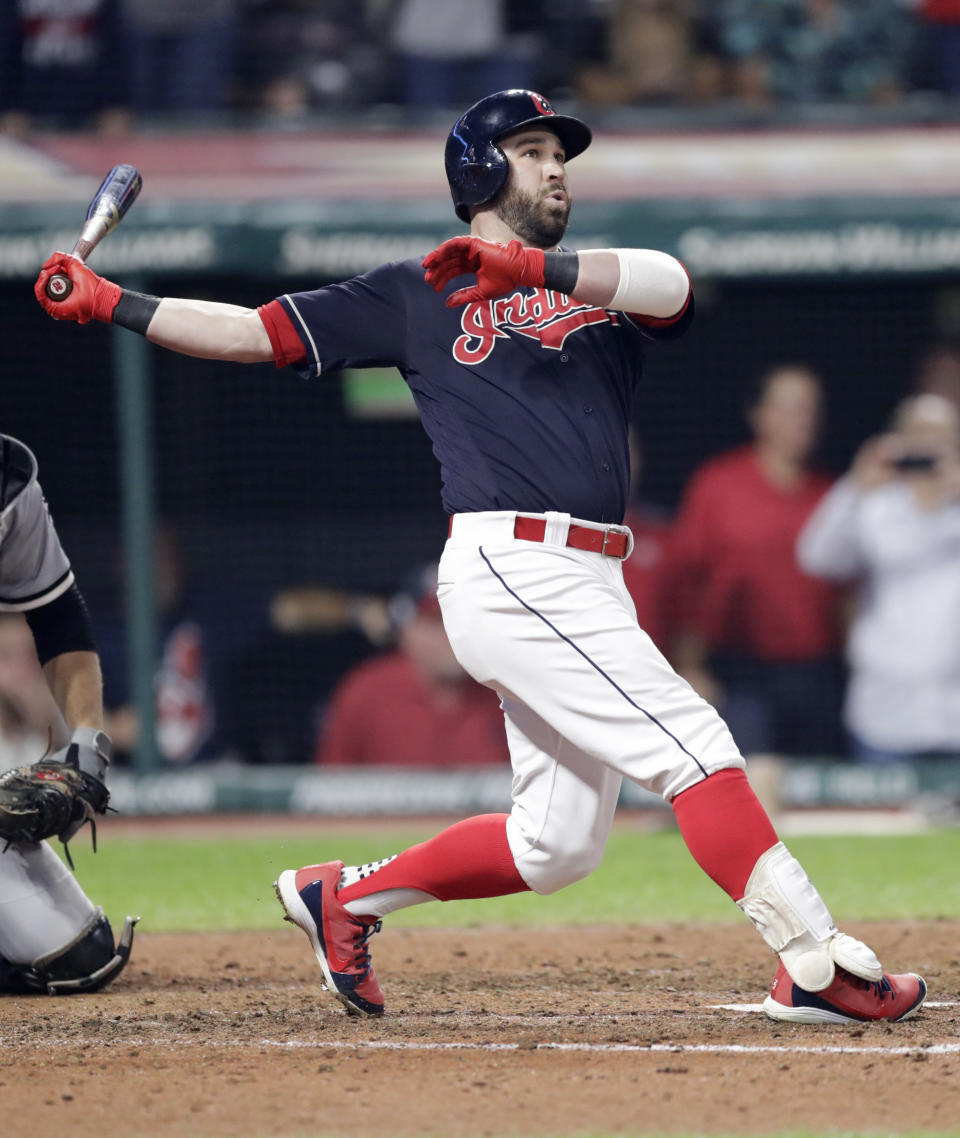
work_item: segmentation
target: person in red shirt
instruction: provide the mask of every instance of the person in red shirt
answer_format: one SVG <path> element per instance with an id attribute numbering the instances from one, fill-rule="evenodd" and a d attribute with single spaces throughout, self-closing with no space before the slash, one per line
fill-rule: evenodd
<path id="1" fill-rule="evenodd" d="M 841 750 L 840 709 L 843 682 L 837 588 L 802 572 L 794 553 L 798 534 L 832 480 L 808 466 L 818 433 L 821 408 L 821 383 L 805 365 L 779 365 L 764 374 L 747 414 L 754 442 L 705 462 L 692 476 L 675 522 L 669 560 L 684 625 L 674 647 L 675 666 L 709 702 L 716 703 L 744 753 L 835 754 Z"/>
<path id="2" fill-rule="evenodd" d="M 622 564 L 624 582 L 636 609 L 637 622 L 662 652 L 666 652 L 671 638 L 671 619 L 667 553 L 670 528 L 669 521 L 659 509 L 644 498 L 641 491 L 643 460 L 642 448 L 635 427 L 631 427 L 629 434 L 630 460 L 630 496 L 624 521 L 634 535 L 634 547 L 630 556 Z"/>
<path id="3" fill-rule="evenodd" d="M 327 764 L 361 764 L 418 767 L 456 767 L 504 764 L 509 758 L 502 712 L 497 694 L 473 681 L 460 667 L 447 640 L 436 595 L 437 568 L 435 564 L 413 572 L 389 607 L 397 629 L 398 649 L 362 663 L 346 675 L 334 693 L 322 725 L 314 761 Z"/>

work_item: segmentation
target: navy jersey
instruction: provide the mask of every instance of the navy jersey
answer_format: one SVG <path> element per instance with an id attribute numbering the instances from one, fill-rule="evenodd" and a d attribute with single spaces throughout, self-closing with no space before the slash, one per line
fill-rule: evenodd
<path id="1" fill-rule="evenodd" d="M 302 376 L 313 377 L 338 368 L 396 365 L 410 387 L 441 467 L 443 505 L 448 513 L 507 510 L 541 513 L 552 509 L 597 522 L 622 523 L 628 493 L 629 467 L 627 435 L 633 397 L 642 369 L 644 343 L 647 337 L 678 332 L 691 316 L 691 308 L 669 328 L 642 327 L 639 318 L 590 306 L 560 293 L 524 287 L 505 297 L 449 309 L 443 301 L 456 287 L 454 281 L 438 296 L 426 282 L 419 260 L 387 263 L 360 277 L 313 291 L 283 296 L 260 310 L 279 364 L 294 363 Z"/>

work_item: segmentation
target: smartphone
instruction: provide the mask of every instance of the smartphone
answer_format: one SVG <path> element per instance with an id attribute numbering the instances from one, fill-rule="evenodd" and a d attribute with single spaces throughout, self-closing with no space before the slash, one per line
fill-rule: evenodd
<path id="1" fill-rule="evenodd" d="M 933 471 L 938 463 L 938 457 L 930 454 L 908 454 L 900 456 L 893 461 L 894 468 L 902 472 L 915 472 L 920 473 Z"/>

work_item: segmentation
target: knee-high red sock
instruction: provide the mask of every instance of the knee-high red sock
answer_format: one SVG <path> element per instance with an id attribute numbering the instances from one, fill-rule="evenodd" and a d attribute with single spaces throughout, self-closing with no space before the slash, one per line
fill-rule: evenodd
<path id="1" fill-rule="evenodd" d="M 748 879 L 759 857 L 778 841 L 777 834 L 742 770 L 730 768 L 717 772 L 674 798 L 672 805 L 684 840 L 693 857 L 704 871 L 737 902 L 743 897 Z"/>
<path id="2" fill-rule="evenodd" d="M 338 891 L 338 900 L 344 904 L 380 891 L 398 888 L 411 888 L 423 891 L 440 900 L 482 898 L 510 894 L 530 889 L 517 871 L 506 837 L 507 814 L 491 814 L 472 817 L 450 827 L 431 839 L 403 852 L 376 871 Z"/>

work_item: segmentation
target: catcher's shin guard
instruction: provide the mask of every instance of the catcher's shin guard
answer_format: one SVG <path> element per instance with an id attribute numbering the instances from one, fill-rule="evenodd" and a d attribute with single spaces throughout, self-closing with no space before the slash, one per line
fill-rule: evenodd
<path id="1" fill-rule="evenodd" d="M 67 945 L 29 964 L 14 965 L 0 958 L 0 992 L 17 993 L 44 992 L 51 995 L 98 991 L 119 975 L 129 959 L 137 918 L 127 917 L 116 945 L 110 924 L 102 909 L 98 907 L 88 923 L 75 939 Z"/>

